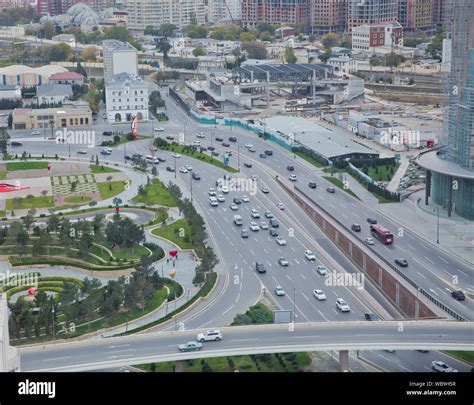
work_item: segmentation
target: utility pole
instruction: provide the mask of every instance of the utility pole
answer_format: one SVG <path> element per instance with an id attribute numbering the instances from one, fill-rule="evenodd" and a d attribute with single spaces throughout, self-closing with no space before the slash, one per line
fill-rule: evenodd
<path id="1" fill-rule="evenodd" d="M 194 172 L 190 171 L 189 174 L 190 172 L 190 184 L 191 200 L 191 204 L 193 201 L 193 190 L 192 173 Z"/>
<path id="2" fill-rule="evenodd" d="M 293 287 L 293 323 L 295 323 L 296 313 L 296 289 L 297 288 Z"/>
<path id="3" fill-rule="evenodd" d="M 236 146 L 238 147 L 238 170 L 240 173 L 240 145 Z"/>
<path id="4" fill-rule="evenodd" d="M 439 229 L 440 221 L 439 223 L 440 218 L 439 211 L 439 207 L 437 207 L 437 244 L 439 244 Z"/>
<path id="5" fill-rule="evenodd" d="M 176 180 L 176 159 L 178 158 L 174 157 L 174 176 Z"/>
<path id="6" fill-rule="evenodd" d="M 52 326 L 53 336 L 53 340 L 55 340 L 55 312 L 54 305 L 53 303 L 52 310 Z"/>

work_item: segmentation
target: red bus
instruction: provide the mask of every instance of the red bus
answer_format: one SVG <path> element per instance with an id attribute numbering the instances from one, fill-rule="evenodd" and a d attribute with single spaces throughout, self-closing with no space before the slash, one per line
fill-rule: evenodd
<path id="1" fill-rule="evenodd" d="M 375 224 L 374 225 L 370 225 L 370 231 L 372 235 L 373 236 L 377 239 L 384 244 L 392 244 L 394 239 L 394 237 L 392 233 L 387 229 L 379 225 Z"/>

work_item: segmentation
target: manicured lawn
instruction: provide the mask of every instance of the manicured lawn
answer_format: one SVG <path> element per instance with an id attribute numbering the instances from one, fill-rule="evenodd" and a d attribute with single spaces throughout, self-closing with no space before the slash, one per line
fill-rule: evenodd
<path id="1" fill-rule="evenodd" d="M 187 239 L 187 234 L 190 238 L 190 230 L 187 221 L 183 218 L 167 226 L 161 228 L 157 228 L 152 231 L 153 235 L 162 237 L 167 239 L 173 242 L 178 245 L 182 249 L 192 249 L 193 247 L 192 243 Z"/>
<path id="2" fill-rule="evenodd" d="M 0 211 L 0 217 L 5 217 L 6 216 L 6 212 L 4 211 Z"/>
<path id="3" fill-rule="evenodd" d="M 328 176 L 323 176 L 323 178 L 327 180 L 334 185 L 339 188 L 343 190 L 354 197 L 360 200 L 361 199 L 348 188 L 345 188 L 343 182 L 337 178 Z"/>
<path id="4" fill-rule="evenodd" d="M 324 164 L 321 163 L 315 159 L 299 151 L 295 151 L 294 154 L 307 161 L 313 165 L 319 168 L 324 167 Z"/>
<path id="5" fill-rule="evenodd" d="M 124 191 L 125 189 L 125 185 L 124 181 L 113 181 L 111 182 L 105 182 L 97 183 L 100 193 L 102 199 L 104 200 L 112 197 Z"/>
<path id="6" fill-rule="evenodd" d="M 54 206 L 54 201 L 53 197 L 49 196 L 44 196 L 46 197 L 40 196 L 42 197 L 25 198 L 21 198 L 19 204 L 14 204 L 12 199 L 6 199 L 6 210 L 24 209 L 39 208 L 46 208 Z"/>
<path id="7" fill-rule="evenodd" d="M 373 180 L 378 182 L 381 181 L 390 181 L 393 176 L 397 170 L 399 165 L 398 164 L 394 166 L 380 165 L 376 167 L 372 167 L 368 168 L 368 174 Z M 393 168 L 393 175 L 392 172 L 392 166 Z"/>
<path id="8" fill-rule="evenodd" d="M 119 172 L 121 171 L 114 168 L 102 165 L 90 165 L 91 172 L 95 174 L 104 173 L 108 173 Z"/>
<path id="9" fill-rule="evenodd" d="M 146 195 L 138 195 L 133 199 L 139 203 L 156 204 L 165 206 L 170 207 L 175 207 L 177 204 L 174 198 L 162 182 L 155 178 L 150 184 L 145 186 Z"/>
<path id="10" fill-rule="evenodd" d="M 474 351 L 444 351 L 448 354 L 454 357 L 458 358 L 467 362 L 471 364 L 474 364 Z"/>
<path id="11" fill-rule="evenodd" d="M 0 180 L 4 180 L 6 177 L 6 172 L 0 172 Z"/>
<path id="12" fill-rule="evenodd" d="M 31 162 L 26 161 L 22 162 L 15 162 L 7 163 L 7 171 L 27 170 L 38 169 L 44 169 L 48 167 L 48 162 Z"/>
<path id="13" fill-rule="evenodd" d="M 92 200 L 92 198 L 88 196 L 83 196 L 77 195 L 79 196 L 72 196 L 64 198 L 64 201 L 70 203 L 79 204 L 83 203 L 87 203 Z"/>
<path id="14" fill-rule="evenodd" d="M 109 248 L 112 252 L 115 258 L 120 259 L 124 259 L 128 260 L 139 259 L 143 256 L 148 256 L 150 252 L 144 247 L 140 245 L 137 246 L 129 248 L 125 247 L 121 247 L 117 249 L 113 249 Z"/>

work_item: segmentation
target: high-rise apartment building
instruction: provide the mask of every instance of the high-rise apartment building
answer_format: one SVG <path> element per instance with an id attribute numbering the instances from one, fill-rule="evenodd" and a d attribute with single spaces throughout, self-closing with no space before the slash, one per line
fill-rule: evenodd
<path id="1" fill-rule="evenodd" d="M 319 35 L 331 32 L 343 32 L 347 30 L 347 12 L 348 0 L 312 0 L 310 7 L 310 14 L 311 28 L 313 33 Z"/>
<path id="2" fill-rule="evenodd" d="M 406 32 L 423 31 L 432 31 L 435 25 L 433 21 L 434 11 L 434 0 L 399 0 L 398 11 L 398 18 L 400 23 Z"/>
<path id="3" fill-rule="evenodd" d="M 204 0 L 126 0 L 125 5 L 128 11 L 128 26 L 129 30 L 142 31 L 148 26 L 157 28 L 164 23 L 170 23 L 175 25 L 180 29 L 189 24 L 194 20 L 200 25 L 205 24 L 206 16 L 205 4 Z"/>
<path id="4" fill-rule="evenodd" d="M 259 23 L 263 22 L 271 24 L 304 24 L 309 25 L 310 5 L 310 0 L 242 0 L 242 25 L 245 27 L 251 27 L 255 26 Z"/>
<path id="5" fill-rule="evenodd" d="M 218 24 L 224 22 L 240 22 L 242 14 L 241 13 L 241 4 L 242 0 L 208 0 L 208 22 L 212 24 Z"/>
<path id="6" fill-rule="evenodd" d="M 69 8 L 76 4 L 80 3 L 88 5 L 91 9 L 97 12 L 104 11 L 107 7 L 107 0 L 36 0 L 36 10 L 38 14 L 43 15 L 48 15 L 48 14 L 52 16 L 61 14 L 65 14 Z"/>
<path id="7" fill-rule="evenodd" d="M 370 24 L 389 23 L 398 21 L 398 0 L 348 0 L 348 28 L 350 32 L 353 27 L 365 24 Z"/>
<path id="8" fill-rule="evenodd" d="M 109 40 L 104 40 L 102 44 L 103 48 L 104 77 L 105 83 L 107 83 L 112 80 L 113 76 L 123 73 L 127 73 L 138 77 L 138 54 L 136 49 L 131 45 L 115 39 L 111 39 Z"/>

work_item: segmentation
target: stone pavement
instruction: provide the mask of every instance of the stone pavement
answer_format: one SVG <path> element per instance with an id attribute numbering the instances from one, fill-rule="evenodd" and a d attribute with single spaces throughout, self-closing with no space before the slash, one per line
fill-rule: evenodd
<path id="1" fill-rule="evenodd" d="M 408 168 L 409 164 L 409 159 L 403 156 L 400 159 L 400 165 L 397 170 L 397 171 L 393 176 L 390 182 L 386 188 L 390 191 L 395 192 L 396 192 L 400 183 L 400 179 L 404 176 Z"/>

